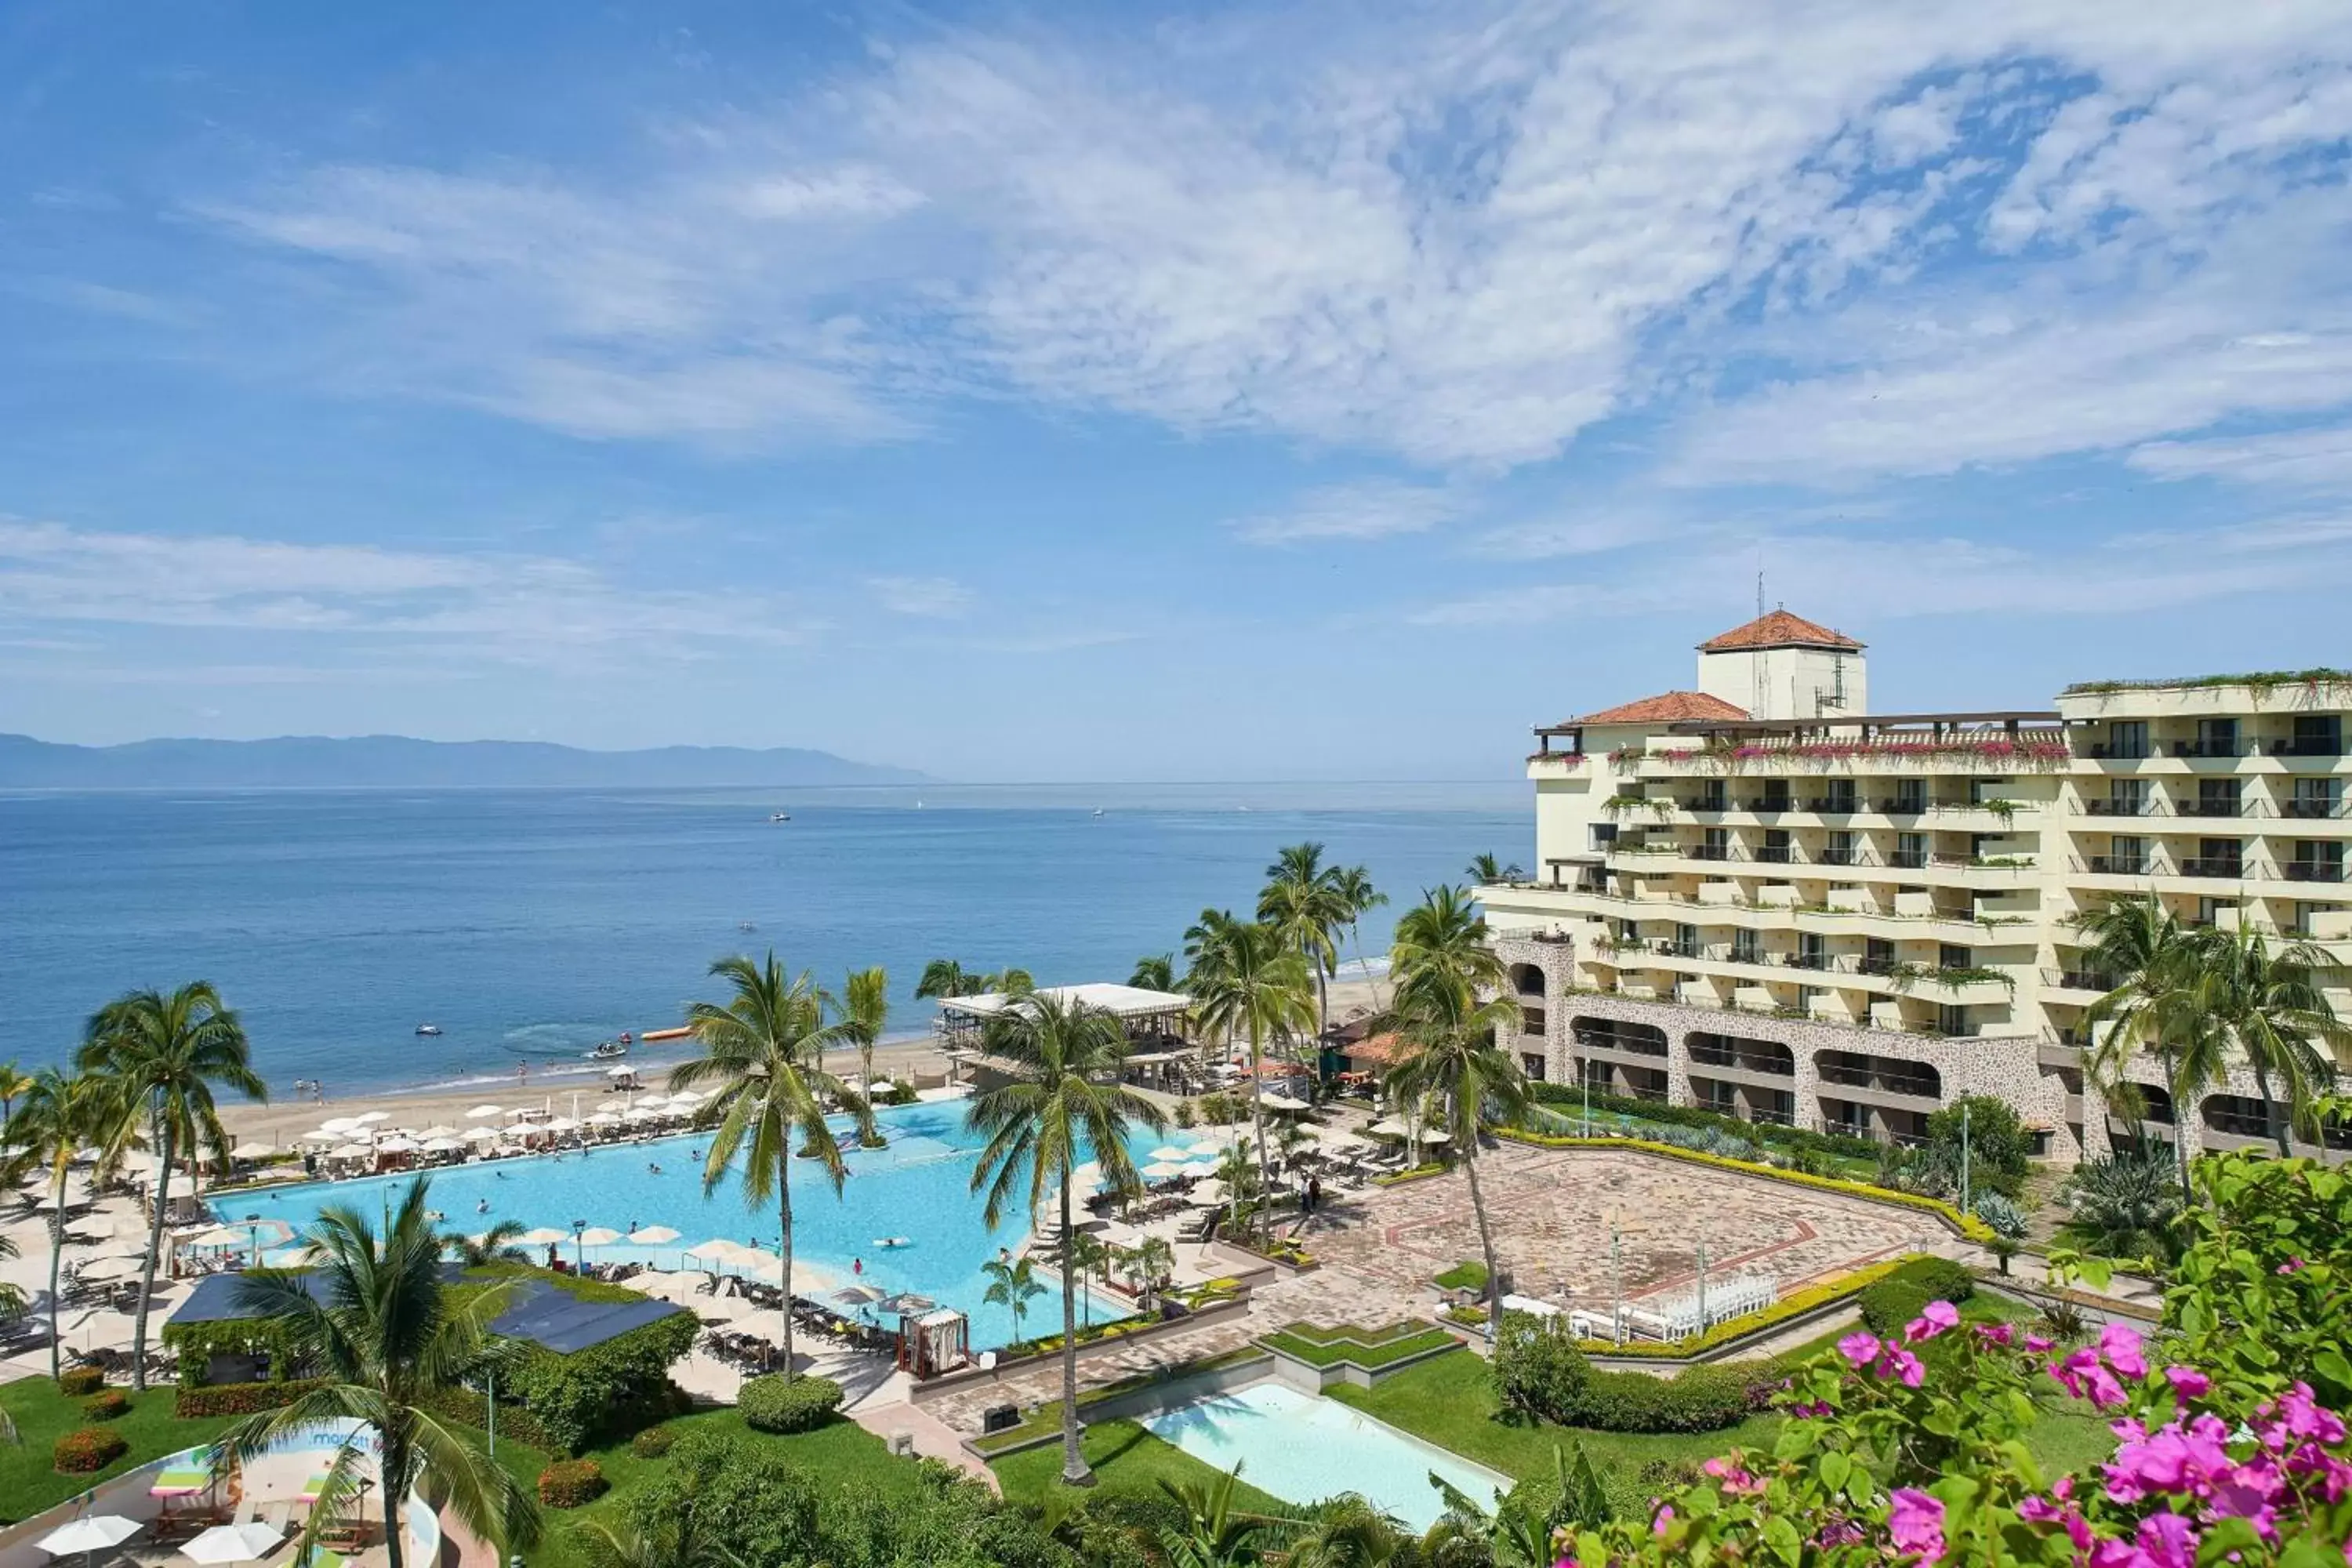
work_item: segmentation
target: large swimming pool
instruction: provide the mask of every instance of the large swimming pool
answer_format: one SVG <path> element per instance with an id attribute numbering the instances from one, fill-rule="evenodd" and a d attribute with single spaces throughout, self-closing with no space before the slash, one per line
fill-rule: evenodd
<path id="1" fill-rule="evenodd" d="M 1345 1492 L 1357 1493 L 1423 1531 L 1444 1513 L 1443 1498 L 1428 1479 L 1433 1471 L 1486 1508 L 1511 1486 L 1509 1479 L 1389 1426 L 1334 1400 L 1270 1382 L 1209 1397 L 1142 1419 L 1155 1435 L 1219 1470 L 1240 1465 L 1245 1482 L 1285 1500 L 1306 1505 Z"/>
<path id="2" fill-rule="evenodd" d="M 969 1189 L 982 1140 L 965 1128 L 962 1101 L 887 1108 L 875 1114 L 888 1146 L 848 1152 L 849 1175 L 837 1200 L 813 1162 L 795 1160 L 793 1172 L 795 1253 L 805 1292 L 813 1265 L 835 1289 L 856 1279 L 887 1292 L 916 1291 L 969 1314 L 972 1345 L 983 1348 L 1052 1331 L 1059 1322 L 1058 1288 L 1034 1300 L 1017 1335 L 1008 1308 L 982 1300 L 988 1285 L 982 1266 L 1024 1233 L 1026 1215 L 1014 1212 L 994 1231 L 984 1226 L 982 1199 Z M 708 1136 L 691 1135 L 546 1156 L 467 1164 L 433 1172 L 431 1206 L 447 1215 L 443 1229 L 473 1232 L 501 1219 L 569 1231 L 576 1221 L 622 1231 L 663 1225 L 680 1233 L 680 1240 L 654 1248 L 616 1246 L 589 1251 L 589 1261 L 633 1258 L 677 1268 L 680 1249 L 719 1237 L 774 1250 L 780 1237 L 773 1203 L 748 1208 L 737 1176 L 705 1197 L 699 1175 Z M 411 1178 L 396 1175 L 234 1194 L 215 1205 L 224 1221 L 278 1220 L 299 1231 L 325 1206 L 341 1203 L 372 1215 Z M 1131 1151 L 1140 1166 L 1161 1140 L 1145 1130 Z M 1125 1315 L 1124 1304 L 1098 1299 L 1090 1303 L 1095 1318 Z M 885 1237 L 904 1237 L 903 1247 L 878 1247 Z"/>

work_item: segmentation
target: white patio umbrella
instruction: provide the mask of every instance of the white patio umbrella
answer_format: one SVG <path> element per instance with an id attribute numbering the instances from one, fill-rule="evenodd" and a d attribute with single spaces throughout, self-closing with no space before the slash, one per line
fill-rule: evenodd
<path id="1" fill-rule="evenodd" d="M 266 1158 L 279 1152 L 273 1145 L 251 1141 L 237 1143 L 231 1151 L 231 1158 L 238 1160 L 255 1160 Z"/>
<path id="2" fill-rule="evenodd" d="M 607 1069 L 604 1075 L 609 1081 L 635 1077 L 635 1068 L 624 1066 Z"/>
<path id="3" fill-rule="evenodd" d="M 566 1241 L 572 1238 L 569 1231 L 542 1226 L 527 1231 L 516 1238 L 519 1244 L 531 1246 L 541 1246 Z"/>
<path id="4" fill-rule="evenodd" d="M 623 1234 L 609 1227 L 589 1227 L 580 1233 L 575 1239 L 580 1246 L 590 1247 L 601 1247 L 617 1243 L 624 1239 Z"/>
<path id="5" fill-rule="evenodd" d="M 1192 1173 L 1193 1167 L 1182 1162 L 1162 1160 L 1154 1162 L 1141 1168 L 1140 1174 L 1151 1180 L 1164 1180 Z"/>
<path id="6" fill-rule="evenodd" d="M 686 1250 L 685 1255 L 707 1262 L 722 1262 L 731 1259 L 740 1249 L 740 1244 L 725 1238 L 712 1238 Z"/>
<path id="7" fill-rule="evenodd" d="M 1263 1096 L 1261 1103 L 1265 1109 L 1286 1113 L 1294 1113 L 1309 1111 L 1314 1108 L 1307 1102 L 1281 1091 L 1275 1091 Z"/>
<path id="8" fill-rule="evenodd" d="M 180 1553 L 201 1564 L 227 1564 L 257 1561 L 279 1545 L 284 1538 L 282 1529 L 254 1520 L 241 1524 L 218 1526 L 202 1532 L 179 1549 Z"/>
<path id="9" fill-rule="evenodd" d="M 782 1267 L 781 1256 L 763 1248 L 739 1245 L 731 1254 L 732 1260 L 748 1268 L 757 1269 L 772 1266 Z"/>
<path id="10" fill-rule="evenodd" d="M 1403 1123 L 1395 1118 L 1384 1118 L 1370 1124 L 1367 1131 L 1377 1137 L 1401 1139 L 1406 1136 L 1407 1130 Z"/>
<path id="11" fill-rule="evenodd" d="M 321 1127 L 303 1133 L 293 1142 L 305 1144 L 339 1144 L 344 1140 L 345 1132 Z"/>
<path id="12" fill-rule="evenodd" d="M 888 1091 L 895 1087 L 893 1080 L 883 1079 L 868 1079 L 865 1086 L 867 1093 L 874 1093 Z"/>
<path id="13" fill-rule="evenodd" d="M 1150 1158 L 1155 1161 L 1169 1162 L 1180 1162 L 1188 1158 L 1191 1150 L 1164 1145 L 1150 1152 Z"/>
<path id="14" fill-rule="evenodd" d="M 346 1131 L 362 1124 L 358 1117 L 345 1116 L 323 1120 L 320 1124 L 323 1129 L 340 1132 Z"/>
<path id="15" fill-rule="evenodd" d="M 609 1111 L 597 1111 L 586 1119 L 587 1124 L 602 1127 L 620 1125 L 625 1118 L 619 1113 Z"/>
<path id="16" fill-rule="evenodd" d="M 545 1124 L 545 1130 L 551 1132 L 561 1134 L 577 1131 L 583 1123 L 569 1117 L 559 1116 Z"/>
<path id="17" fill-rule="evenodd" d="M 143 1524 L 119 1515 L 91 1515 L 71 1521 L 36 1542 L 43 1550 L 59 1557 L 71 1552 L 91 1553 L 110 1550 L 143 1530 Z"/>
<path id="18" fill-rule="evenodd" d="M 181 1245 L 203 1247 L 245 1246 L 251 1240 L 249 1233 L 243 1228 L 224 1225 L 205 1227 L 192 1235 L 181 1238 Z"/>
<path id="19" fill-rule="evenodd" d="M 623 1114 L 622 1119 L 627 1122 L 643 1124 L 666 1120 L 669 1113 L 666 1110 L 650 1106 L 641 1105 Z"/>
<path id="20" fill-rule="evenodd" d="M 622 1097 L 608 1097 L 597 1101 L 595 1107 L 596 1110 L 618 1112 L 626 1110 L 629 1102 Z"/>
<path id="21" fill-rule="evenodd" d="M 690 1089 L 678 1091 L 671 1096 L 671 1104 L 681 1107 L 690 1107 L 698 1105 L 706 1097 L 700 1093 Z"/>
<path id="22" fill-rule="evenodd" d="M 372 1145 L 352 1143 L 331 1151 L 327 1157 L 331 1160 L 343 1160 L 364 1159 L 372 1157 L 375 1152 Z"/>
<path id="23" fill-rule="evenodd" d="M 645 1246 L 663 1246 L 679 1239 L 680 1233 L 669 1227 L 658 1225 L 631 1231 L 626 1238 L 632 1244 Z"/>
<path id="24" fill-rule="evenodd" d="M 502 1108 L 497 1105 L 485 1103 L 471 1108 L 464 1113 L 468 1120 L 479 1120 L 502 1116 L 504 1112 Z"/>
<path id="25" fill-rule="evenodd" d="M 1450 1134 L 1441 1130 L 1426 1129 L 1420 1133 L 1420 1141 L 1424 1143 L 1443 1143 L 1450 1141 Z"/>
<path id="26" fill-rule="evenodd" d="M 389 1153 L 404 1153 L 416 1152 L 419 1146 L 415 1141 L 405 1136 L 396 1135 L 383 1141 L 376 1145 L 378 1152 Z"/>
<path id="27" fill-rule="evenodd" d="M 1198 1183 L 1187 1195 L 1185 1201 L 1191 1206 L 1207 1208 L 1220 1207 L 1228 1200 L 1223 1183 L 1215 1179 Z"/>
<path id="28" fill-rule="evenodd" d="M 485 1126 L 478 1126 L 466 1131 L 462 1136 L 466 1141 L 485 1142 L 495 1141 L 502 1135 L 499 1130 Z"/>
<path id="29" fill-rule="evenodd" d="M 391 1120 L 390 1113 L 381 1110 L 372 1110 L 358 1115 L 352 1119 L 355 1123 L 362 1125 L 372 1125 L 383 1123 Z"/>
<path id="30" fill-rule="evenodd" d="M 420 1147 L 425 1152 L 446 1152 L 461 1150 L 465 1143 L 458 1138 L 451 1136 L 441 1136 L 426 1140 Z"/>
<path id="31" fill-rule="evenodd" d="M 862 1284 L 854 1284 L 834 1292 L 834 1299 L 844 1304 L 856 1306 L 869 1305 L 883 1300 L 885 1293 L 872 1287 Z"/>
<path id="32" fill-rule="evenodd" d="M 417 1136 L 425 1140 L 455 1138 L 459 1135 L 458 1131 L 453 1127 L 442 1124 L 436 1124 L 424 1130 Z"/>

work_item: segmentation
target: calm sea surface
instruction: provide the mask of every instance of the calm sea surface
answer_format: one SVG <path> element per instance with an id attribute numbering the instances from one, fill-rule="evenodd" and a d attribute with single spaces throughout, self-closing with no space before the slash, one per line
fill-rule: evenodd
<path id="1" fill-rule="evenodd" d="M 1366 919 L 1364 952 L 1383 952 L 1395 910 L 1485 849 L 1526 862 L 1532 826 L 1523 784 L 1486 785 L 1234 785 L 720 792 L 355 792 L 0 795 L 0 1053 L 28 1067 L 68 1054 L 90 1009 L 128 988 L 210 978 L 243 1016 L 263 1072 L 281 1096 L 297 1078 L 320 1078 L 337 1098 L 359 1089 L 506 1079 L 585 1071 L 582 1052 L 614 1033 L 675 1024 L 687 1000 L 717 994 L 703 973 L 715 956 L 769 949 L 835 989 L 850 967 L 885 964 L 894 981 L 893 1034 L 921 1033 L 931 1012 L 910 993 L 924 961 L 948 954 L 974 968 L 1022 964 L 1047 984 L 1125 977 L 1139 953 L 1171 951 L 1203 905 L 1247 909 L 1278 846 L 1318 838 L 1340 863 L 1362 863 L 1396 902 Z M 413 1034 L 426 1020 L 445 1030 L 436 1039 Z"/>

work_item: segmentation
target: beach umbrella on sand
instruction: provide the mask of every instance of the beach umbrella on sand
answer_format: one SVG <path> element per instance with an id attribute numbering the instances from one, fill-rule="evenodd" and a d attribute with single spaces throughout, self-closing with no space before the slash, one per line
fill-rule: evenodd
<path id="1" fill-rule="evenodd" d="M 870 1305 L 884 1300 L 884 1292 L 872 1287 L 861 1284 L 854 1284 L 834 1292 L 834 1300 L 845 1305 L 856 1306 Z"/>
<path id="2" fill-rule="evenodd" d="M 459 1135 L 457 1130 L 451 1126 L 436 1124 L 424 1130 L 418 1136 L 425 1140 L 455 1138 Z"/>
<path id="3" fill-rule="evenodd" d="M 225 1564 L 257 1562 L 281 1544 L 284 1538 L 282 1529 L 254 1520 L 242 1524 L 219 1526 L 205 1531 L 179 1549 L 181 1554 L 201 1564 Z"/>
<path id="4" fill-rule="evenodd" d="M 352 1143 L 330 1151 L 326 1158 L 332 1160 L 356 1160 L 371 1158 L 375 1152 L 371 1145 Z"/>
<path id="5" fill-rule="evenodd" d="M 912 1292 L 906 1292 L 886 1298 L 879 1303 L 880 1311 L 899 1316 L 911 1316 L 932 1310 L 938 1303 L 929 1297 Z"/>
<path id="6" fill-rule="evenodd" d="M 622 1114 L 612 1111 L 597 1111 L 585 1120 L 587 1124 L 601 1127 L 619 1126 L 624 1121 Z"/>
<path id="7" fill-rule="evenodd" d="M 545 1124 L 544 1130 L 550 1132 L 561 1134 L 576 1131 L 583 1124 L 568 1117 L 560 1116 Z"/>
<path id="8" fill-rule="evenodd" d="M 457 1137 L 443 1136 L 428 1139 L 420 1146 L 423 1152 L 438 1153 L 457 1151 L 464 1147 L 463 1142 Z"/>
<path id="9" fill-rule="evenodd" d="M 464 1113 L 467 1120 L 480 1120 L 503 1116 L 505 1110 L 498 1105 L 484 1103 L 472 1107 Z"/>
<path id="10" fill-rule="evenodd" d="M 320 1124 L 323 1129 L 339 1132 L 346 1131 L 362 1124 L 356 1117 L 346 1116 L 322 1120 Z"/>
<path id="11" fill-rule="evenodd" d="M 688 1108 L 699 1105 L 705 1097 L 697 1091 L 688 1089 L 681 1090 L 671 1096 L 671 1103 L 681 1108 Z"/>
<path id="12" fill-rule="evenodd" d="M 528 1231 L 516 1238 L 519 1244 L 536 1247 L 562 1242 L 572 1238 L 569 1231 L 541 1226 Z"/>
<path id="13" fill-rule="evenodd" d="M 327 1129 L 322 1127 L 304 1133 L 293 1141 L 298 1143 L 331 1145 L 341 1143 L 344 1136 L 342 1131 Z"/>
<path id="14" fill-rule="evenodd" d="M 379 1152 L 389 1153 L 404 1153 L 415 1152 L 419 1146 L 415 1141 L 404 1136 L 395 1136 L 380 1142 L 376 1147 Z"/>
<path id="15" fill-rule="evenodd" d="M 678 1240 L 680 1233 L 669 1227 L 657 1225 L 631 1231 L 626 1238 L 631 1244 L 645 1246 L 661 1246 Z"/>
<path id="16" fill-rule="evenodd" d="M 726 1238 L 712 1238 L 686 1250 L 686 1255 L 708 1262 L 719 1262 L 730 1259 L 740 1250 L 740 1245 Z"/>
<path id="17" fill-rule="evenodd" d="M 358 1115 L 352 1119 L 354 1123 L 362 1125 L 372 1125 L 383 1123 L 391 1120 L 390 1113 L 381 1110 L 372 1110 Z"/>
<path id="18" fill-rule="evenodd" d="M 255 1160 L 266 1158 L 279 1152 L 272 1145 L 249 1141 L 237 1144 L 231 1152 L 231 1158 L 238 1160 Z"/>
<path id="19" fill-rule="evenodd" d="M 1407 1130 L 1402 1122 L 1394 1118 L 1384 1118 L 1370 1124 L 1366 1131 L 1375 1137 L 1392 1139 L 1402 1139 L 1406 1136 Z"/>
<path id="20" fill-rule="evenodd" d="M 486 1142 L 497 1140 L 502 1135 L 499 1130 L 488 1127 L 477 1127 L 467 1131 L 462 1136 L 466 1141 Z"/>
<path id="21" fill-rule="evenodd" d="M 1220 1207 L 1227 1199 L 1225 1184 L 1221 1179 L 1208 1179 L 1196 1184 L 1187 1196 L 1186 1203 L 1196 1207 Z"/>

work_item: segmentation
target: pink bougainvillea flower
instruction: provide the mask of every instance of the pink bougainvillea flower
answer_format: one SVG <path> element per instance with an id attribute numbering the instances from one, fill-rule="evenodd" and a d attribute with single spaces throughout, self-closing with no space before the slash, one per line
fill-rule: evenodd
<path id="1" fill-rule="evenodd" d="M 1910 1321 L 1906 1327 L 1905 1336 L 1907 1342 L 1916 1343 L 1934 1338 L 1958 1326 L 1959 1319 L 1958 1310 L 1949 1301 L 1935 1300 L 1927 1304 L 1919 1317 Z"/>
<path id="2" fill-rule="evenodd" d="M 2048 1338 L 2038 1334 L 2028 1334 L 2023 1341 L 2025 1351 L 2037 1355 L 2045 1353 L 2053 1348 L 2054 1342 Z"/>
<path id="3" fill-rule="evenodd" d="M 1889 1535 L 1895 1546 L 1901 1552 L 1916 1554 L 1922 1563 L 1934 1563 L 1941 1560 L 1946 1549 L 1943 1532 L 1945 1508 L 1941 1501 L 1925 1491 L 1905 1487 L 1893 1492 L 1888 1521 Z"/>
<path id="4" fill-rule="evenodd" d="M 2136 1379 L 2146 1378 L 2148 1369 L 2142 1352 L 2143 1341 L 2138 1332 L 2124 1323 L 2110 1321 L 2102 1330 L 2099 1346 L 2100 1352 L 2109 1366 L 2121 1375 Z"/>
<path id="5" fill-rule="evenodd" d="M 1655 1535 L 1664 1536 L 1668 1531 L 1675 1517 L 1675 1512 L 1671 1505 L 1662 1505 L 1654 1518 L 1653 1529 Z"/>
<path id="6" fill-rule="evenodd" d="M 2291 1276 L 2300 1272 L 2307 1266 L 2305 1260 L 2299 1257 L 2293 1257 L 2277 1267 L 2274 1272 L 2281 1276 Z"/>
<path id="7" fill-rule="evenodd" d="M 2005 1347 L 2012 1344 L 2013 1331 L 2008 1323 L 1976 1324 L 1974 1331 L 1980 1342 Z"/>
<path id="8" fill-rule="evenodd" d="M 1908 1351 L 1890 1344 L 1886 1348 L 1879 1370 L 1880 1375 L 1896 1378 L 1906 1387 L 1916 1388 L 1923 1384 L 1925 1373 L 1924 1366 L 1917 1357 Z"/>
<path id="9" fill-rule="evenodd" d="M 1880 1342 L 1873 1334 L 1858 1331 L 1839 1340 L 1836 1346 L 1839 1352 L 1850 1364 L 1858 1369 L 1869 1364 L 1876 1359 L 1880 1351 Z"/>
<path id="10" fill-rule="evenodd" d="M 2193 1568 L 2197 1534 L 2189 1520 L 2167 1510 L 2142 1520 L 2137 1536 L 2138 1568 Z"/>
<path id="11" fill-rule="evenodd" d="M 2052 1376 L 2077 1398 L 2087 1398 L 2100 1409 L 2112 1409 L 2126 1402 L 2121 1384 L 2095 1350 L 2086 1347 L 2075 1351 L 2062 1362 L 2051 1363 L 2048 1369 Z"/>
<path id="12" fill-rule="evenodd" d="M 2278 1400 L 2279 1415 L 2288 1434 L 2299 1437 L 2313 1439 L 2331 1446 L 2344 1442 L 2347 1435 L 2346 1424 L 2340 1416 L 2316 1404 L 2313 1392 L 2307 1384 L 2298 1382 Z"/>
<path id="13" fill-rule="evenodd" d="M 2186 1366 L 2172 1366 L 2166 1369 L 2165 1376 L 2175 1391 L 2184 1398 L 2190 1399 L 2201 1398 L 2210 1391 L 2210 1379 L 2200 1370 Z"/>

